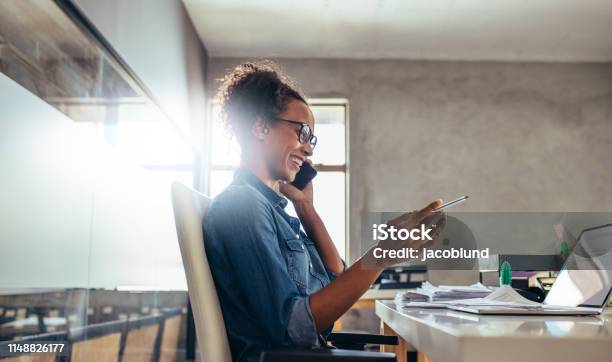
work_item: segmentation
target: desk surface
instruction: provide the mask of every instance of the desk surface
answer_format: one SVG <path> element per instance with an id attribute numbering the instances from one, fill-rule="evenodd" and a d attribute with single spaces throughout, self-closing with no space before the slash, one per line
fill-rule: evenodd
<path id="1" fill-rule="evenodd" d="M 414 291 L 416 289 L 370 289 L 364 293 L 360 299 L 367 299 L 386 300 L 390 300 L 394 299 L 398 292 Z"/>
<path id="2" fill-rule="evenodd" d="M 608 362 L 612 360 L 612 311 L 607 311 L 599 317 L 522 316 L 481 316 L 462 312 L 439 309 L 404 308 L 400 312 L 392 301 L 376 301 L 376 314 L 395 332 L 418 350 L 437 362 L 454 361 L 493 361 L 497 362 L 514 361 L 570 361 L 583 360 Z"/>

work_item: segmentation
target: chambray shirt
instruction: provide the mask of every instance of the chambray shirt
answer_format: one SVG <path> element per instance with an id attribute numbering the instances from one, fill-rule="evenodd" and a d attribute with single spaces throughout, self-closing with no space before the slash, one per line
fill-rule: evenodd
<path id="1" fill-rule="evenodd" d="M 214 199 L 204 220 L 205 247 L 222 310 L 232 356 L 235 361 L 258 361 L 261 351 L 282 348 L 308 348 L 319 344 L 319 336 L 314 323 L 309 304 L 309 296 L 326 285 L 334 278 L 334 274 L 326 270 L 314 244 L 301 229 L 299 219 L 289 216 L 284 210 L 288 202 L 246 169 L 240 169 L 235 173 L 233 183 Z"/>

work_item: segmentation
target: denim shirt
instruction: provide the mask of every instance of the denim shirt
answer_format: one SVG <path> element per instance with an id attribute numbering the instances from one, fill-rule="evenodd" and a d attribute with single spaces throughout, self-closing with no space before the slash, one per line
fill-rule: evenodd
<path id="1" fill-rule="evenodd" d="M 279 195 L 248 170 L 240 169 L 235 172 L 234 181 L 221 194 L 214 199 L 204 220 L 205 247 L 222 310 L 232 356 L 235 361 L 259 361 L 260 351 L 281 348 L 305 348 L 318 345 L 318 335 L 309 306 L 309 295 L 324 287 L 334 278 L 334 274 L 326 270 L 314 244 L 301 229 L 300 220 L 285 213 L 287 200 Z"/>

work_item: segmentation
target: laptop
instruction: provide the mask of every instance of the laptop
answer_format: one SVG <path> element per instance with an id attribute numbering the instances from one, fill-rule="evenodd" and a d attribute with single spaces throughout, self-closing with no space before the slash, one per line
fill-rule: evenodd
<path id="1" fill-rule="evenodd" d="M 563 266 L 542 305 L 532 306 L 483 306 L 449 305 L 448 309 L 484 315 L 596 315 L 601 313 L 610 295 L 612 288 L 612 223 L 602 226 L 586 229 L 581 232 L 575 247 Z"/>

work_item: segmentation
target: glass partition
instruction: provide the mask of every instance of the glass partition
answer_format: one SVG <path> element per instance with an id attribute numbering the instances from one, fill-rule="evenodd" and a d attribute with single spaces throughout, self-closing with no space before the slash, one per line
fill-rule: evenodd
<path id="1" fill-rule="evenodd" d="M 0 342 L 40 335 L 62 338 L 71 342 L 73 360 L 82 359 L 90 352 L 87 341 L 108 333 L 120 334 L 117 344 L 109 343 L 103 350 L 111 355 L 154 356 L 164 361 L 184 359 L 187 303 L 186 284 L 176 237 L 170 197 L 170 184 L 176 180 L 193 186 L 197 154 L 186 138 L 157 104 L 145 86 L 73 4 L 68 1 L 9 0 L 0 2 L 0 160 L 0 180 Z M 129 337 L 140 331 L 149 338 L 141 339 Z M 108 323 L 117 327 L 97 328 Z"/>

